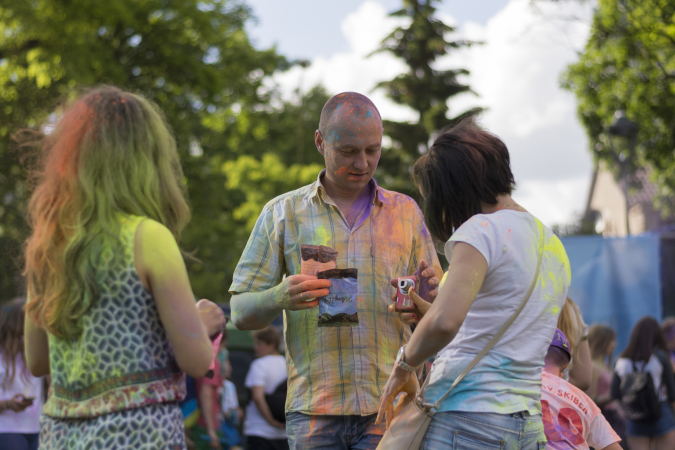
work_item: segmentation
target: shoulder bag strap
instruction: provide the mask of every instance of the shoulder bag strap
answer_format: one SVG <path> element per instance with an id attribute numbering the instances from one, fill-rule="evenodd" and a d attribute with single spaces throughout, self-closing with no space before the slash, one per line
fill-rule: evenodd
<path id="1" fill-rule="evenodd" d="M 433 414 L 438 408 L 451 392 L 462 380 L 468 373 L 496 343 L 510 327 L 524 308 L 530 297 L 535 287 L 539 275 L 543 251 L 544 241 L 544 226 L 537 220 L 537 225 L 540 231 L 540 238 L 538 250 L 538 257 L 537 264 L 534 276 L 528 291 L 519 306 L 506 323 L 498 331 L 484 348 L 466 367 L 454 381 L 448 391 L 433 404 L 422 403 L 422 406 L 430 409 Z M 426 379 L 418 394 L 418 398 L 427 386 L 430 379 L 430 373 Z"/>

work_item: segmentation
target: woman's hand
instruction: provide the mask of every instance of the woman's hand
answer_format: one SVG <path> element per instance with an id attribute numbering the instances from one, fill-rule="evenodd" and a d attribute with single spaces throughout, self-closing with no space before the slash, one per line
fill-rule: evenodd
<path id="1" fill-rule="evenodd" d="M 432 303 L 428 302 L 423 299 L 416 293 L 414 288 L 410 288 L 409 295 L 415 306 L 415 310 L 411 312 L 398 312 L 399 316 L 404 323 L 410 325 L 418 323 L 430 308 Z M 396 297 L 395 293 L 392 298 L 393 303 L 388 307 L 390 312 L 396 313 L 395 307 Z"/>
<path id="2" fill-rule="evenodd" d="M 393 313 L 398 313 L 401 320 L 408 325 L 413 325 L 420 321 L 438 294 L 440 281 L 434 268 L 429 266 L 426 260 L 421 260 L 415 275 L 418 279 L 419 285 L 415 290 L 416 299 L 411 296 L 411 298 L 415 304 L 415 310 L 406 312 L 397 312 L 395 309 L 395 304 L 389 305 L 389 311 Z M 398 290 L 398 278 L 390 279 L 391 285 Z M 395 292 L 392 297 L 392 302 L 396 302 L 397 293 Z M 428 298 L 424 299 L 420 296 L 425 296 Z"/>
<path id="3" fill-rule="evenodd" d="M 384 416 L 386 419 L 386 427 L 388 428 L 394 416 L 394 408 L 393 403 L 399 393 L 403 392 L 408 395 L 411 399 L 415 399 L 418 387 L 417 379 L 413 372 L 409 372 L 404 370 L 396 364 L 385 386 L 382 396 L 377 418 L 375 424 L 380 423 Z"/>
<path id="4" fill-rule="evenodd" d="M 220 439 L 217 434 L 215 430 L 212 430 L 208 432 L 208 433 L 210 440 L 209 444 L 211 448 L 219 450 L 223 447 L 221 447 Z"/>
<path id="5" fill-rule="evenodd" d="M 11 399 L 6 401 L 6 408 L 13 411 L 17 413 L 21 412 L 33 404 L 33 400 L 30 400 L 23 398 L 22 394 L 17 394 Z"/>
<path id="6" fill-rule="evenodd" d="M 209 336 L 210 338 L 219 334 L 225 327 L 227 320 L 221 308 L 210 300 L 202 299 L 196 303 L 196 307 Z"/>

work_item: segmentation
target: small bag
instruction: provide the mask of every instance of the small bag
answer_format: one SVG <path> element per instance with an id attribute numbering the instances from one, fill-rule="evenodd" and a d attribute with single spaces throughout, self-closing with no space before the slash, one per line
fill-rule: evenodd
<path id="1" fill-rule="evenodd" d="M 661 410 L 658 395 L 656 391 L 654 381 L 650 372 L 646 371 L 646 367 L 647 363 L 644 364 L 641 371 L 637 370 L 635 362 L 632 362 L 634 372 L 626 374 L 622 377 L 620 385 L 621 401 L 627 416 L 630 420 L 638 422 L 649 422 L 658 420 L 661 416 Z"/>
<path id="2" fill-rule="evenodd" d="M 288 380 L 286 379 L 279 384 L 271 394 L 265 394 L 265 400 L 274 419 L 282 423 L 286 423 L 285 410 L 285 405 L 286 401 Z"/>
<path id="3" fill-rule="evenodd" d="M 434 414 L 451 392 L 467 374 L 497 342 L 512 324 L 521 312 L 532 294 L 539 275 L 542 257 L 544 240 L 543 228 L 540 224 L 540 239 L 537 264 L 534 277 L 526 295 L 517 309 L 484 348 L 467 366 L 454 381 L 449 390 L 433 404 L 424 403 L 423 393 L 431 378 L 428 374 L 424 383 L 416 394 L 415 399 L 411 399 L 407 394 L 402 395 L 396 408 L 399 412 L 394 417 L 378 446 L 377 450 L 417 450 L 421 448 L 423 440 Z"/>

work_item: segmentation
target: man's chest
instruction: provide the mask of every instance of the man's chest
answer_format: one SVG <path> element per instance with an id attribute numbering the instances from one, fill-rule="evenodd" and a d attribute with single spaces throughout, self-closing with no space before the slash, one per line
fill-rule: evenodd
<path id="1" fill-rule="evenodd" d="M 299 248 L 303 245 L 325 245 L 338 251 L 336 263 L 337 269 L 358 268 L 360 281 L 363 277 L 394 277 L 407 274 L 415 243 L 411 221 L 381 207 L 375 208 L 364 219 L 357 222 L 358 226 L 350 227 L 345 217 L 335 207 L 327 207 L 316 210 L 306 211 L 296 211 L 292 220 L 286 221 L 282 247 L 288 275 L 300 273 L 301 252 Z"/>

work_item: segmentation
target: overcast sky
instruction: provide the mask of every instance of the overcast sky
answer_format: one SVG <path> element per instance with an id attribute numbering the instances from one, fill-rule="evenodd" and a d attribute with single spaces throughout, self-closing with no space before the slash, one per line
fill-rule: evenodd
<path id="1" fill-rule="evenodd" d="M 548 225 L 571 222 L 584 208 L 592 169 L 586 136 L 576 117 L 576 103 L 573 95 L 559 87 L 559 79 L 566 66 L 576 60 L 587 39 L 592 12 L 590 4 L 581 5 L 576 2 L 557 4 L 538 2 L 536 7 L 528 0 L 489 0 L 471 1 L 447 0 L 438 6 L 438 17 L 457 28 L 457 33 L 447 38 L 481 40 L 485 44 L 456 52 L 438 62 L 437 69 L 466 68 L 472 73 L 461 82 L 469 84 L 477 95 L 463 95 L 452 100 L 450 105 L 452 117 L 475 105 L 489 108 L 480 118 L 482 125 L 502 138 L 509 149 L 517 185 L 513 198 Z M 260 49 L 276 45 L 279 52 L 292 59 L 307 59 L 313 63 L 305 70 L 298 67 L 278 75 L 271 82 L 279 85 L 287 98 L 293 98 L 293 90 L 300 86 L 304 92 L 320 82 L 332 94 L 347 91 L 361 92 L 372 98 L 385 118 L 396 120 L 416 120 L 416 114 L 391 102 L 379 91 L 372 91 L 377 82 L 390 79 L 405 70 L 404 64 L 386 53 L 367 57 L 401 21 L 387 16 L 402 5 L 401 0 L 343 0 L 339 2 L 308 0 L 248 0 L 258 21 L 249 25 L 249 32 L 255 45 Z"/>

